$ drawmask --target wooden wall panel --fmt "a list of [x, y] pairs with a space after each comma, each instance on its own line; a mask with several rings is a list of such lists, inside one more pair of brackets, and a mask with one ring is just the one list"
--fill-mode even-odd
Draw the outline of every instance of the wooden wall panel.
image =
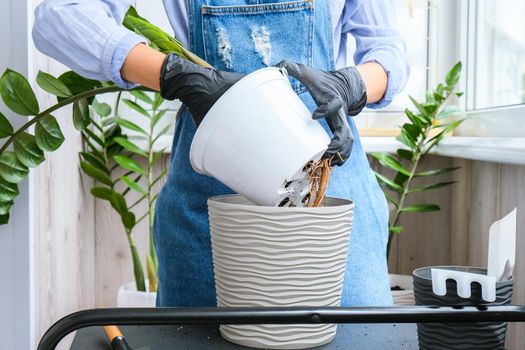
[[[74, 129], [71, 117], [71, 109], [64, 109], [53, 114], [59, 121], [66, 140], [60, 149], [54, 153], [46, 153], [46, 162], [33, 172], [32, 194], [35, 256], [34, 261], [35, 276], [36, 332], [36, 340], [40, 338], [50, 325], [67, 314], [80, 310], [93, 307], [96, 293], [94, 280], [95, 263], [94, 210], [93, 201], [86, 189], [88, 184], [82, 180], [78, 167], [78, 152], [81, 148], [80, 134]], [[39, 54], [38, 68], [56, 75], [63, 71], [63, 67]], [[37, 89], [40, 103], [43, 108], [56, 103], [55, 98]], [[63, 349], [68, 347], [63, 343]]]

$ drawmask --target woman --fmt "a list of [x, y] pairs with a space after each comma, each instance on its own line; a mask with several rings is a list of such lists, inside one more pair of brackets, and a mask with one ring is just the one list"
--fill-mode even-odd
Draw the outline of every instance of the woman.
[[[214, 306], [216, 302], [206, 204], [207, 197], [232, 192], [214, 179], [194, 173], [189, 162], [189, 148], [197, 126], [215, 101], [244, 74], [269, 65], [281, 64], [295, 79], [292, 83], [298, 94], [325, 128], [333, 132], [333, 138], [326, 155], [332, 157], [338, 168], [333, 174], [328, 195], [352, 199], [356, 204], [341, 305], [388, 305], [391, 301], [385, 256], [388, 214], [386, 201], [370, 168], [357, 135], [353, 120], [347, 116], [358, 114], [364, 106], [378, 108], [388, 105], [405, 84], [408, 73], [404, 44], [391, 24], [390, 15], [393, 11], [391, 0], [314, 0], [294, 1], [284, 0], [164, 0], [165, 7], [176, 36], [187, 46], [217, 69], [203, 69], [172, 54], [166, 56], [144, 45], [144, 39], [122, 27], [121, 22], [133, 0], [46, 0], [36, 10], [33, 37], [38, 49], [88, 78], [112, 81], [125, 89], [141, 84], [160, 91], [165, 98], [181, 100], [184, 104], [178, 115], [171, 156], [171, 171], [157, 201], [155, 223], [155, 238], [159, 262], [159, 285], [157, 305], [162, 306]], [[356, 40], [355, 67], [346, 67], [346, 37], [349, 32]]]

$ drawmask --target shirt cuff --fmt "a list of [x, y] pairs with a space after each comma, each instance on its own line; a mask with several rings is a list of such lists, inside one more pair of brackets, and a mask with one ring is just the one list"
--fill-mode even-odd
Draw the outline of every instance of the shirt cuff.
[[102, 73], [107, 79], [114, 82], [118, 87], [129, 90], [139, 85], [128, 81], [123, 79], [120, 72], [125, 60], [132, 48], [141, 43], [145, 43], [145, 39], [138, 35], [128, 30], [123, 29], [116, 32], [109, 38], [104, 50], [102, 58]]
[[360, 63], [361, 64], [369, 62], [375, 62], [381, 65], [387, 74], [387, 87], [384, 95], [382, 99], [375, 103], [368, 104], [366, 108], [377, 109], [388, 106], [394, 98], [404, 87], [407, 81], [409, 72], [409, 67], [403, 57], [398, 57], [389, 51], [383, 50], [376, 50], [368, 53], [364, 56]]

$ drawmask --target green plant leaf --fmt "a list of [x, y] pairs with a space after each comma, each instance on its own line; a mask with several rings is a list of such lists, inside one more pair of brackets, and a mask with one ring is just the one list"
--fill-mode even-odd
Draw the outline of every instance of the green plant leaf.
[[123, 99], [123, 102], [130, 108], [147, 117], [148, 118], [150, 117], [149, 113], [142, 107], [133, 101], [128, 99]]
[[157, 110], [164, 102], [165, 101], [160, 94], [161, 93], [155, 93], [154, 97], [154, 101], [152, 105], [152, 109]]
[[97, 155], [93, 153], [86, 152], [82, 152], [80, 153], [83, 159], [91, 164], [103, 172], [107, 174], [109, 172], [103, 159], [102, 159]]
[[458, 97], [460, 97], [464, 95], [464, 92], [457, 92], [454, 94]]
[[130, 141], [129, 140], [122, 137], [117, 137], [113, 140], [127, 150], [133, 153], [140, 155], [144, 157], [148, 157], [148, 154], [143, 150], [135, 144]]
[[401, 193], [403, 190], [403, 188], [391, 180], [384, 176], [376, 172], [375, 171], [375, 175], [379, 182], [384, 184], [388, 186], [390, 189]]
[[145, 92], [137, 90], [132, 90], [134, 91], [130, 91], [131, 95], [138, 99], [139, 100], [144, 102], [150, 105], [153, 104], [153, 101]]
[[402, 208], [401, 211], [404, 212], [426, 212], [439, 211], [440, 209], [441, 208], [437, 205], [431, 204], [417, 204], [419, 205], [414, 205]]
[[462, 67], [462, 63], [458, 61], [447, 74], [445, 80], [449, 88], [453, 88], [458, 82], [460, 78]]
[[0, 218], [0, 225], [4, 225], [8, 223], [10, 218], [10, 215], [8, 214], [4, 215], [1, 215]]
[[155, 144], [161, 136], [165, 135], [170, 129], [171, 127], [171, 125], [168, 125], [162, 129], [154, 138], [152, 141], [152, 144]]
[[35, 136], [38, 147], [42, 150], [50, 152], [57, 150], [62, 144], [65, 140], [59, 125], [56, 119], [51, 115], [46, 115], [41, 118], [37, 121], [35, 128]]
[[402, 129], [400, 133], [396, 138], [396, 140], [413, 150], [417, 150], [418, 148], [417, 144], [416, 144]]
[[0, 202], [0, 216], [7, 215], [12, 207], [14, 203], [12, 200], [11, 201], [5, 202]]
[[422, 105], [416, 100], [412, 97], [410, 95], [409, 98], [414, 105], [421, 114], [422, 118], [423, 118], [428, 121], [429, 120], [430, 120], [428, 113], [428, 112], [424, 107], [423, 105]]
[[403, 187], [408, 179], [408, 176], [399, 172], [397, 172], [395, 177], [394, 180], [395, 183], [400, 186]]
[[158, 152], [156, 152], [153, 156], [151, 160], [150, 167], [153, 167], [154, 163], [155, 165], [156, 163], [163, 154], [165, 152], [166, 148], [164, 148]]
[[86, 99], [82, 99], [77, 101], [73, 104], [73, 122], [76, 129], [80, 131], [86, 129], [90, 122], [89, 113], [88, 101]]
[[439, 143], [444, 137], [448, 133], [452, 131], [458, 127], [465, 119], [461, 119], [453, 122], [449, 124], [440, 132], [435, 136], [429, 140], [428, 139], [427, 144], [431, 144], [426, 148], [425, 154], [429, 152], [432, 148], [439, 144]]
[[398, 155], [402, 158], [410, 162], [411, 162], [413, 158], [413, 154], [414, 154], [412, 151], [404, 149], [398, 149], [397, 152]]
[[114, 192], [111, 188], [99, 186], [98, 186], [91, 188], [90, 192], [94, 197], [105, 200], [110, 201]]
[[408, 175], [411, 173], [397, 160], [392, 156], [390, 154], [384, 153], [374, 153], [372, 154], [380, 163], [380, 164], [386, 167], [397, 171], [403, 174]]
[[8, 182], [2, 178], [0, 178], [0, 201], [5, 202], [11, 201], [19, 195], [19, 190], [17, 184]]
[[6, 106], [17, 114], [25, 116], [31, 116], [39, 113], [39, 106], [35, 95], [27, 79], [19, 73], [9, 69], [8, 68], [0, 79], [0, 94]]
[[126, 229], [130, 230], [134, 227], [136, 223], [136, 219], [135, 215], [131, 212], [129, 212], [129, 211], [120, 216], [123, 224]]
[[393, 233], [394, 234], [398, 234], [403, 233], [401, 232], [405, 229], [403, 227], [397, 226], [390, 226], [389, 228], [389, 232]]
[[98, 115], [104, 118], [108, 117], [111, 113], [112, 110], [110, 106], [106, 103], [101, 103], [99, 102], [95, 99], [91, 105], [95, 111]]
[[8, 137], [12, 135], [14, 131], [12, 126], [8, 119], [1, 113], [0, 114], [0, 139], [2, 139]]
[[399, 205], [398, 201], [394, 199], [391, 195], [386, 192], [384, 192], [384, 194], [387, 200], [391, 203], [397, 208], [399, 207]]
[[426, 120], [418, 115], [414, 113], [408, 109], [406, 109], [405, 112], [405, 114], [410, 121], [415, 125], [422, 129], [426, 123]]
[[417, 177], [431, 176], [438, 175], [454, 171], [458, 169], [460, 169], [460, 167], [449, 167], [445, 168], [439, 169], [425, 171], [417, 173], [414, 175]]
[[72, 94], [68, 87], [61, 81], [50, 74], [40, 71], [38, 72], [36, 80], [38, 85], [45, 91], [53, 95], [66, 98], [72, 96]]
[[120, 178], [128, 187], [141, 194], [145, 195], [147, 194], [145, 190], [136, 182], [127, 176], [121, 176]]
[[112, 181], [107, 174], [98, 169], [88, 162], [84, 161], [81, 161], [80, 165], [82, 170], [89, 176], [94, 179], [100, 182], [109, 186], [112, 186]]
[[91, 80], [83, 77], [73, 71], [68, 71], [57, 78], [65, 85], [66, 85], [73, 95], [77, 95], [83, 92], [102, 86], [101, 82], [95, 80]]
[[142, 166], [136, 161], [128, 157], [120, 155], [115, 155], [113, 158], [122, 168], [138, 173], [142, 175], [146, 175], [146, 172]]
[[83, 130], [84, 137], [88, 138], [88, 139], [96, 142], [100, 147], [104, 147], [105, 146], [105, 142], [91, 130], [89, 128], [85, 128], [87, 129]]
[[161, 119], [165, 116], [168, 109], [164, 109], [162, 110], [161, 110], [153, 116], [151, 123], [151, 127], [154, 128]]
[[124, 196], [117, 192], [112, 192], [110, 201], [112, 206], [121, 216], [128, 212], [127, 205]]
[[453, 181], [450, 181], [452, 182], [443, 182], [432, 184], [414, 188], [409, 190], [408, 193], [420, 192], [429, 190], [436, 189], [448, 186], [453, 184], [457, 182]]
[[19, 161], [15, 153], [10, 151], [6, 151], [0, 155], [0, 176], [6, 181], [12, 183], [18, 183], [22, 181], [27, 175], [29, 171], [27, 167]]
[[31, 135], [27, 133], [21, 133], [14, 138], [13, 144], [13, 148], [19, 161], [25, 166], [30, 168], [34, 168], [41, 164], [45, 159], [44, 154], [37, 144], [35, 136]]
[[440, 112], [437, 116], [438, 119], [443, 119], [452, 116], [461, 116], [465, 115], [465, 111], [459, 107], [454, 105], [450, 106], [448, 106]]
[[413, 124], [405, 123], [402, 127], [402, 128], [411, 138], [414, 142], [416, 142], [422, 131], [418, 126]]
[[145, 131], [140, 127], [136, 124], [127, 120], [123, 119], [117, 119], [115, 122], [122, 127], [130, 130], [138, 132], [144, 135], [144, 136], [148, 136], [147, 132]]

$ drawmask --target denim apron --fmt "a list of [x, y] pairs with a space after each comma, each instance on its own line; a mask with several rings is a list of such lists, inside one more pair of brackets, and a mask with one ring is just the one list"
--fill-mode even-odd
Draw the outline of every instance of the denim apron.
[[[302, 63], [324, 70], [334, 70], [334, 59], [331, 17], [331, 0], [284, 1], [280, 0], [190, 0], [188, 4], [190, 43], [192, 51], [202, 57], [217, 69], [249, 73], [257, 69], [275, 64], [284, 59]], [[177, 117], [168, 178], [159, 195], [155, 210], [154, 234], [159, 263], [159, 284], [157, 306], [215, 306], [216, 302], [207, 207], [207, 197], [233, 193], [230, 189], [214, 179], [194, 172], [189, 161], [189, 150], [196, 128], [187, 109], [183, 106]], [[377, 305], [389, 305], [391, 300], [385, 255], [387, 236], [388, 211], [385, 198], [370, 168], [353, 121], [350, 117], [349, 123], [356, 138], [352, 154], [344, 166], [335, 168], [327, 195], [354, 200], [355, 210], [342, 298], [342, 306]], [[309, 94], [299, 82], [292, 80], [293, 88], [312, 111], [316, 106]], [[326, 121], [320, 123], [328, 130]]]

